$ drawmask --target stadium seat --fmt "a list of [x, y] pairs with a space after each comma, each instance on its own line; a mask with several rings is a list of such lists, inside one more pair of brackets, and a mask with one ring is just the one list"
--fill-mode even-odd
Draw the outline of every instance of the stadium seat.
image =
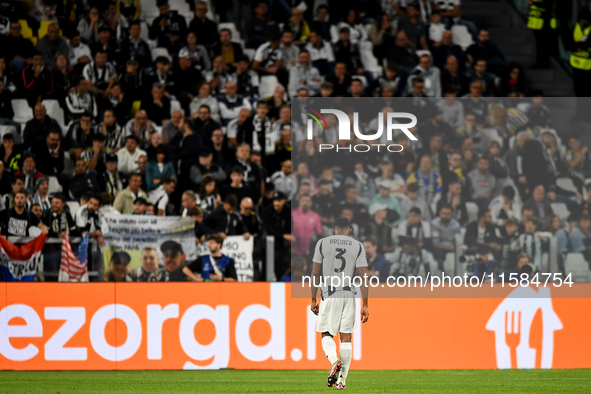
[[557, 178], [556, 181], [556, 185], [562, 189], [573, 193], [577, 193], [579, 192], [571, 178], [561, 177], [563, 178]]
[[227, 23], [219, 23], [218, 27], [218, 31], [222, 30], [223, 29], [229, 29], [232, 33], [232, 42], [236, 43], [240, 43], [241, 41], [241, 36], [234, 23], [230, 22], [225, 22]]
[[13, 121], [20, 123], [25, 123], [33, 118], [33, 111], [26, 99], [13, 99], [11, 102], [13, 108], [14, 114]]
[[189, 3], [185, 0], [169, 0], [170, 9], [178, 12], [178, 14], [190, 20], [187, 23], [188, 26], [192, 18], [193, 10], [190, 9]]
[[279, 82], [276, 76], [272, 75], [268, 75], [262, 77], [260, 81], [259, 90], [259, 96], [261, 99], [272, 96], [277, 85], [279, 85]]
[[156, 47], [158, 48], [153, 48], [151, 49], [152, 59], [154, 59], [154, 61], [157, 57], [162, 56], [167, 57], [172, 64], [172, 62], [173, 60], [167, 49], [162, 47]]
[[15, 143], [19, 135], [18, 135], [16, 127], [11, 125], [0, 125], [0, 139], [6, 134], [13, 134], [13, 135], [15, 138]]
[[80, 206], [79, 202], [75, 201], [69, 201], [66, 203], [69, 209], [71, 215], [74, 216], [79, 208]]
[[145, 21], [141, 21], [140, 24], [141, 29], [140, 34], [140, 38], [147, 42], [149, 41], [149, 26]]
[[27, 20], [24, 19], [20, 19], [19, 22], [21, 26], [21, 31], [22, 37], [30, 40], [33, 44], [34, 45], [36, 45], [38, 40], [37, 37], [33, 35], [33, 31], [32, 30], [29, 26]]
[[472, 37], [465, 26], [455, 24], [451, 29], [452, 36], [452, 40], [453, 44], [459, 45], [464, 51], [473, 43]]
[[478, 219], [478, 212], [479, 210], [477, 204], [473, 202], [466, 202], [466, 206], [468, 214], [469, 220], [470, 222], [475, 221]]
[[176, 110], [179, 110], [183, 112], [184, 114], [184, 112], [179, 101], [177, 100], [171, 100], [170, 105], [171, 103], [171, 115], [172, 117], [172, 113]]
[[455, 253], [447, 253], [445, 259], [443, 263], [443, 272], [447, 275], [455, 274]]
[[142, 0], [141, 3], [141, 9], [142, 19], [146, 21], [148, 25], [151, 25], [152, 21], [159, 15], [159, 11], [157, 6], [156, 4], [156, 0]]
[[365, 70], [372, 72], [375, 77], [381, 76], [382, 72], [382, 68], [379, 66], [378, 62], [373, 53], [373, 45], [371, 41], [363, 41], [359, 43], [359, 50], [361, 61]]
[[[48, 26], [53, 23], [57, 23], [59, 22], [54, 20], [50, 20], [48, 21], [41, 21], [40, 23], [40, 27], [39, 27], [37, 36], [39, 40], [40, 39], [46, 35], [47, 35]], [[59, 31], [60, 36], [63, 38], [63, 33], [61, 28]]]
[[575, 282], [589, 282], [590, 271], [588, 262], [585, 260], [583, 255], [579, 253], [569, 253], [566, 258], [565, 263], [565, 271], [566, 275], [572, 274], [572, 280]]
[[65, 151], [67, 152], [64, 152], [64, 169], [63, 173], [69, 175], [73, 175], [75, 171], [74, 170], [74, 164], [70, 157], [69, 152]]
[[131, 117], [134, 117], [137, 112], [140, 109], [141, 105], [141, 101], [137, 100], [132, 103], [131, 113]]
[[570, 215], [570, 212], [567, 207], [565, 203], [555, 202], [556, 203], [551, 203], [551, 207], [554, 214], [558, 216], [563, 223], [567, 220]]
[[49, 99], [41, 101], [46, 109], [47, 115], [54, 119], [59, 124], [62, 129], [62, 133], [65, 134], [66, 130], [64, 112], [58, 101], [54, 99]]
[[495, 141], [499, 143], [502, 148], [503, 144], [503, 140], [502, 139], [499, 135], [496, 129], [492, 128], [487, 128], [483, 129], [483, 134], [489, 143], [493, 141]]
[[243, 53], [249, 57], [250, 61], [252, 61], [256, 52], [256, 50], [249, 48], [245, 48], [244, 50], [243, 48]]
[[48, 193], [51, 195], [58, 193], [61, 193], [63, 190], [62, 186], [59, 183], [57, 177], [53, 176], [48, 176], [48, 186], [49, 188]]
[[431, 57], [431, 52], [428, 50], [420, 49], [415, 51], [416, 54], [419, 58], [424, 55], [429, 55], [427, 56]]

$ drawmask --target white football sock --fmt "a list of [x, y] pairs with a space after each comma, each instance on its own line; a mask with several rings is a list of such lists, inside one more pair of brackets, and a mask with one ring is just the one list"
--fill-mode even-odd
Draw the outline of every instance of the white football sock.
[[347, 377], [349, 370], [350, 365], [352, 358], [352, 346], [350, 342], [340, 342], [340, 349], [339, 353], [340, 359], [343, 364], [340, 374], [340, 381], [344, 382]]
[[332, 365], [333, 364], [338, 360], [337, 352], [337, 348], [335, 343], [332, 337], [328, 336], [324, 336], [326, 337], [322, 337], [322, 342], [321, 340], [323, 350], [326, 356]]

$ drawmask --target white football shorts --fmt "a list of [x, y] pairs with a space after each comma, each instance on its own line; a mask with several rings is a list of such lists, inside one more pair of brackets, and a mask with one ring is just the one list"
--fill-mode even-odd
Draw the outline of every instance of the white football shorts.
[[318, 318], [316, 328], [316, 332], [328, 332], [333, 336], [337, 335], [338, 332], [345, 333], [353, 333], [356, 327], [356, 305], [355, 298], [351, 297], [342, 298], [338, 297], [332, 298], [333, 297], [320, 301]]

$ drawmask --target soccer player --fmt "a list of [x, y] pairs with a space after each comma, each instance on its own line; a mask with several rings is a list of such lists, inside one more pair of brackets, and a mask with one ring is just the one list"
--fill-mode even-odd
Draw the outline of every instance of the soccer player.
[[[352, 284], [352, 279], [356, 274], [363, 278], [361, 289], [363, 304], [361, 311], [361, 322], [366, 323], [369, 317], [368, 306], [367, 269], [366, 253], [363, 244], [349, 236], [352, 230], [351, 222], [347, 218], [341, 217], [335, 220], [333, 229], [334, 235], [322, 239], [317, 242], [313, 262], [311, 294], [311, 309], [318, 317], [316, 331], [322, 333], [322, 347], [325, 354], [332, 365], [327, 382], [328, 386], [342, 389], [346, 388], [346, 381], [352, 356], [351, 335], [356, 326], [355, 313], [355, 288]], [[340, 332], [340, 346], [339, 357], [333, 337]], [[322, 302], [318, 305], [317, 298], [318, 286], [321, 291]], [[319, 283], [322, 270], [323, 283]], [[331, 281], [331, 277], [337, 277], [339, 280]], [[331, 286], [340, 282], [335, 288]]]

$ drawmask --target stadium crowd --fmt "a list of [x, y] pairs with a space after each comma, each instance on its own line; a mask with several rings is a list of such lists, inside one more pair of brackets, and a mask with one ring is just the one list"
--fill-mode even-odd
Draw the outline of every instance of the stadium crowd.
[[[99, 212], [144, 215], [180, 215], [194, 218], [196, 242], [204, 242], [210, 235], [255, 237], [255, 261], [264, 259], [264, 235], [274, 236], [275, 278], [288, 281], [310, 270], [311, 243], [316, 237], [329, 234], [333, 219], [343, 215], [353, 222], [353, 235], [364, 241], [373, 275], [407, 275], [442, 269], [447, 255], [455, 250], [454, 235], [465, 232], [464, 243], [481, 260], [471, 271], [494, 270], [519, 271], [524, 264], [540, 268], [548, 237], [557, 237], [560, 255], [570, 251], [590, 253], [591, 223], [585, 179], [590, 176], [591, 155], [576, 136], [568, 137], [555, 131], [541, 91], [528, 92], [522, 66], [508, 63], [487, 30], [462, 17], [460, 0], [378, 1], [332, 1], [313, 7], [289, 1], [230, 2], [240, 9], [226, 15], [224, 1], [210, 20], [207, 1], [189, 2], [195, 14], [182, 14], [165, 0], [157, 0], [158, 15], [148, 23], [141, 19], [141, 1], [66, 1], [62, 4], [36, 0], [29, 12], [6, 8], [0, 9], [0, 125], [4, 125], [0, 153], [1, 229], [4, 236], [27, 236], [42, 230], [53, 237], [87, 233], [102, 245]], [[404, 107], [421, 119], [412, 130], [418, 141], [397, 134], [395, 142], [405, 147], [402, 153], [335, 154], [320, 158], [316, 147], [321, 143], [337, 144], [335, 116], [326, 116], [327, 130], [316, 129], [313, 141], [304, 139], [305, 118], [299, 105], [312, 106], [317, 97], [375, 97], [383, 114]], [[128, 260], [114, 256], [107, 280], [141, 280], [142, 274], [129, 275]], [[555, 215], [551, 203], [565, 203], [573, 220]], [[379, 119], [361, 119], [360, 129], [374, 131]], [[190, 280], [195, 274], [165, 275], [158, 280]], [[33, 117], [22, 123], [16, 118], [23, 109], [32, 111]], [[562, 188], [557, 179], [571, 179], [576, 190]], [[478, 206], [476, 220], [470, 221], [471, 207]], [[472, 45], [458, 45], [466, 36]]]

